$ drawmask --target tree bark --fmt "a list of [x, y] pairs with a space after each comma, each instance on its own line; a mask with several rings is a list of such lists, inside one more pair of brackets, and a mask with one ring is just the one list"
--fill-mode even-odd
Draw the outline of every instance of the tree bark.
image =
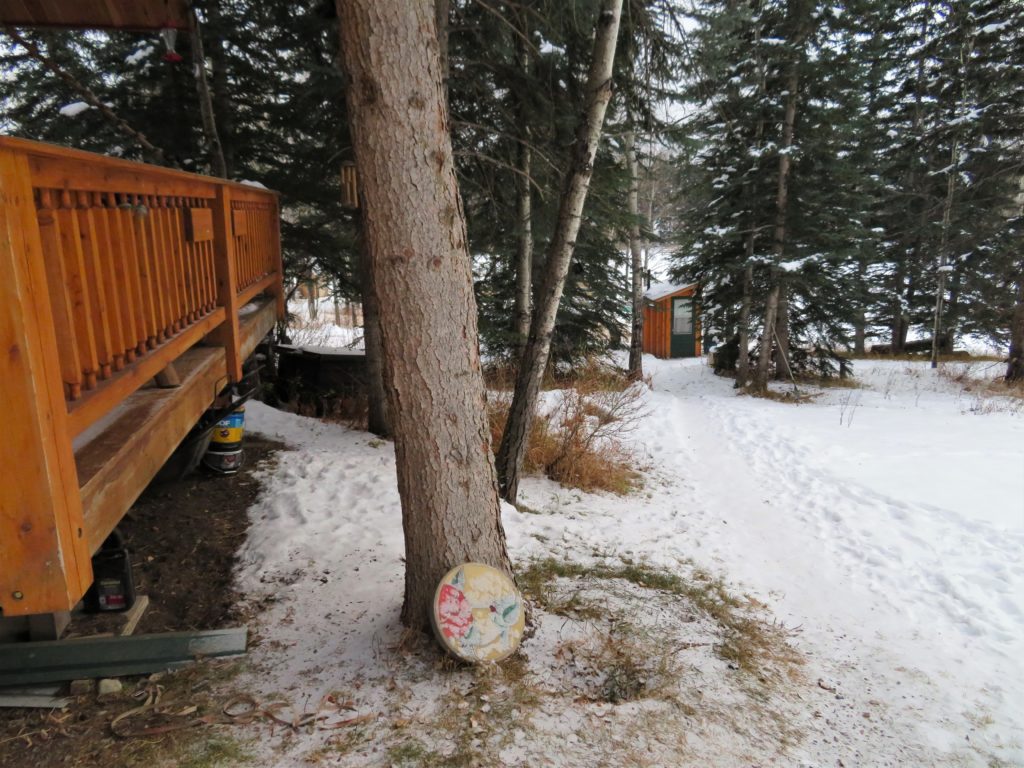
[[[513, 351], [515, 362], [521, 360], [529, 333], [532, 307], [533, 285], [533, 270], [532, 195], [530, 185], [532, 173], [532, 150], [530, 144], [531, 137], [524, 103], [520, 103], [519, 116], [526, 137], [518, 144], [519, 170], [517, 177], [517, 250], [514, 322], [515, 341]], [[520, 67], [526, 76], [530, 73], [530, 53], [527, 41], [517, 35], [516, 41]], [[526, 36], [526, 23], [524, 14], [521, 20], [521, 30]]]
[[367, 377], [368, 417], [367, 430], [382, 437], [390, 437], [391, 431], [388, 415], [386, 395], [385, 357], [381, 335], [379, 300], [376, 291], [369, 241], [366, 232], [365, 218], [366, 204], [364, 199], [360, 207], [361, 258], [362, 278], [361, 283], [365, 353]]
[[789, 313], [788, 290], [784, 284], [780, 284], [779, 296], [777, 306], [775, 324], [775, 340], [777, 345], [776, 368], [776, 378], [782, 380], [788, 380], [792, 379], [790, 343]]
[[497, 465], [502, 496], [511, 502], [516, 498], [521, 468], [526, 449], [526, 438], [535, 412], [541, 381], [548, 361], [555, 320], [581, 221], [582, 211], [593, 170], [593, 164], [611, 92], [611, 79], [622, 5], [622, 0], [603, 0], [599, 13], [592, 59], [585, 88], [586, 104], [584, 116], [579, 127], [561, 197], [555, 229], [548, 251], [538, 302], [532, 318], [529, 338], [518, 375], [508, 418], [497, 456]]
[[866, 331], [866, 282], [867, 260], [862, 256], [858, 258], [857, 277], [858, 303], [854, 318], [854, 354], [859, 355], [865, 355]]
[[479, 561], [511, 574], [501, 517], [496, 474], [491, 453], [478, 346], [477, 315], [464, 217], [454, 167], [434, 13], [430, 5], [397, 0], [337, 0], [342, 56], [348, 79], [346, 97], [358, 172], [365, 200], [365, 225], [377, 295], [388, 299], [380, 303], [380, 321], [388, 378], [388, 401], [395, 443], [396, 465], [405, 540], [406, 574], [402, 621], [408, 626], [427, 629], [435, 588], [447, 569], [466, 561]]
[[738, 350], [735, 387], [741, 389], [746, 386], [750, 378], [749, 363], [749, 329], [752, 298], [753, 270], [754, 231], [748, 234], [746, 245], [746, 264], [743, 273], [742, 295], [739, 320], [738, 337]]
[[[773, 267], [770, 273], [770, 287], [765, 313], [761, 347], [753, 385], [755, 390], [762, 392], [767, 389], [768, 372], [773, 348], [773, 334], [777, 317], [782, 278], [777, 266], [781, 261], [784, 250], [786, 234], [786, 220], [788, 205], [788, 181], [791, 164], [790, 152], [793, 145], [799, 75], [798, 60], [794, 59], [786, 81], [787, 92], [782, 141], [779, 158], [775, 224], [773, 234]], [[800, 42], [799, 35], [795, 44]]]
[[434, 0], [434, 8], [436, 29], [440, 60], [440, 69], [442, 77], [442, 86], [443, 102], [447, 109], [448, 103], [448, 80], [450, 75], [449, 52], [449, 33], [451, 0]]
[[228, 78], [226, 43], [222, 33], [221, 18], [218, 3], [207, 3], [204, 9], [208, 24], [204, 27], [210, 33], [204, 42], [204, 46], [212, 71], [211, 83], [213, 97], [214, 119], [227, 174], [230, 178], [235, 166], [234, 159], [235, 152], [233, 112], [233, 95]]
[[1005, 378], [1007, 382], [1015, 382], [1024, 381], [1024, 263], [1021, 263], [1017, 283], [1017, 295], [1014, 310], [1011, 321], [1011, 338], [1009, 352], [1009, 356]]
[[630, 129], [624, 134], [624, 146], [630, 181], [628, 200], [629, 212], [632, 218], [629, 233], [629, 247], [631, 259], [632, 326], [628, 364], [628, 378], [633, 381], [643, 380], [642, 356], [643, 352], [643, 258], [640, 239], [639, 208], [639, 165], [636, 154], [634, 132]]
[[190, 38], [194, 73], [204, 134], [207, 141], [214, 175], [227, 179], [228, 172], [215, 118], [212, 98], [206, 75], [206, 64], [200, 27], [194, 8], [188, 8]]
[[[742, 389], [750, 382], [750, 360], [749, 343], [751, 306], [753, 297], [753, 276], [754, 270], [753, 257], [755, 252], [758, 229], [757, 205], [751, 190], [751, 184], [747, 181], [744, 185], [744, 196], [749, 200], [750, 220], [750, 227], [745, 239], [744, 248], [745, 259], [742, 280], [742, 293], [738, 333], [738, 349], [735, 388]], [[763, 148], [764, 117], [762, 112], [756, 125], [755, 134], [755, 146], [759, 152]], [[759, 95], [763, 98], [767, 90], [765, 72], [759, 57], [757, 63]], [[755, 23], [754, 30], [755, 51], [760, 49], [761, 27]]]

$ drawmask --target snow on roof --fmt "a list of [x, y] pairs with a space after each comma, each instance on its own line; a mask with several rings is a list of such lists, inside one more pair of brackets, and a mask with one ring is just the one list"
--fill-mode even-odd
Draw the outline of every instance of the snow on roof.
[[650, 300], [655, 301], [685, 289], [695, 286], [697, 284], [681, 284], [665, 282], [652, 285], [646, 290], [644, 297]]

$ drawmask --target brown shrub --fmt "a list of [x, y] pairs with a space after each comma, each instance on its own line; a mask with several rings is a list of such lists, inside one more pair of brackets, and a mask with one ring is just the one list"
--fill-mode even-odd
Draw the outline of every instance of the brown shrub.
[[[602, 490], [624, 495], [639, 486], [640, 474], [635, 467], [635, 458], [622, 444], [621, 438], [633, 429], [642, 412], [642, 386], [608, 389], [612, 378], [582, 377], [577, 379], [578, 387], [562, 390], [558, 407], [549, 413], [538, 415], [534, 420], [529, 432], [523, 470], [527, 473], [541, 473], [565, 486], [587, 491]], [[492, 393], [488, 408], [492, 445], [498, 445], [504, 429], [511, 397], [506, 393]]]
[[[598, 391], [620, 391], [628, 388], [634, 383], [629, 380], [626, 372], [596, 357], [589, 357], [581, 364], [565, 370], [558, 371], [550, 367], [545, 373], [542, 385], [543, 390], [563, 389], [572, 387], [586, 394]], [[514, 389], [517, 372], [517, 367], [506, 360], [487, 365], [483, 372], [486, 387], [490, 390], [506, 391]], [[650, 377], [643, 380], [650, 387]]]

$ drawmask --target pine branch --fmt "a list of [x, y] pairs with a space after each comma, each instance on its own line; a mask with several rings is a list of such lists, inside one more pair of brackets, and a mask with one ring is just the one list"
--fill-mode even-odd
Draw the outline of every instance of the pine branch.
[[42, 52], [35, 42], [25, 39], [12, 27], [6, 26], [5, 31], [11, 39], [25, 49], [30, 57], [39, 62], [56, 75], [93, 107], [99, 110], [102, 115], [120, 131], [133, 139], [161, 165], [177, 165], [168, 160], [163, 150], [152, 144], [142, 132], [134, 128], [99, 99], [93, 91], [57, 64], [53, 59]]

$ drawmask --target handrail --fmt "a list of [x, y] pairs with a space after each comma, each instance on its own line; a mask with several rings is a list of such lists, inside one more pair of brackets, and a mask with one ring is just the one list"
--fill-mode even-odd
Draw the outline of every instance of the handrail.
[[232, 380], [242, 375], [237, 318], [239, 308], [261, 291], [272, 290], [283, 304], [277, 194], [263, 188], [11, 137], [0, 137], [0, 150], [26, 157], [56, 342], [71, 439], [85, 430], [202, 338], [225, 347]]

